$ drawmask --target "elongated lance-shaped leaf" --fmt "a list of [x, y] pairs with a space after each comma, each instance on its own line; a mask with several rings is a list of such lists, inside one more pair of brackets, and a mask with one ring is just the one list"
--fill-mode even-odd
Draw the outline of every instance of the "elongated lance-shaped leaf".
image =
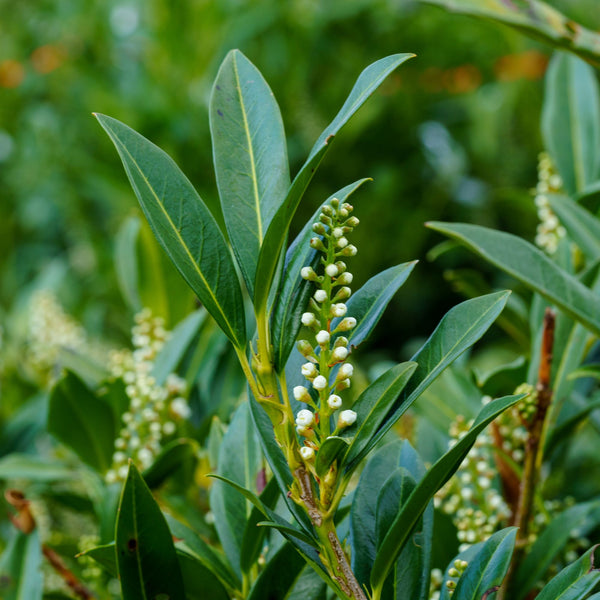
[[489, 18], [508, 25], [533, 37], [544, 41], [552, 45], [572, 52], [593, 63], [600, 65], [600, 35], [593, 31], [572, 20], [547, 3], [540, 0], [420, 0], [427, 3], [445, 7], [449, 10], [476, 16]]
[[250, 295], [254, 296], [254, 280], [259, 251], [270, 222], [286, 196], [290, 183], [286, 144], [283, 124], [278, 105], [268, 85], [256, 67], [238, 50], [231, 50], [223, 61], [213, 87], [210, 103], [210, 122], [216, 178], [224, 217], [231, 242]]
[[41, 571], [42, 561], [41, 541], [38, 530], [34, 529], [29, 535], [16, 530], [13, 537], [0, 555], [0, 597], [4, 600], [41, 600], [43, 596], [44, 585], [43, 576]]
[[566, 53], [555, 53], [546, 72], [544, 102], [542, 114], [542, 131], [546, 147], [555, 163], [566, 191], [571, 195], [581, 192], [598, 178], [600, 165], [600, 95], [594, 69], [577, 57]]
[[600, 259], [600, 220], [589, 211], [569, 198], [562, 196], [553, 194], [548, 196], [550, 205], [552, 209], [556, 214], [572, 240], [580, 247], [586, 257], [592, 261]]
[[587, 597], [588, 593], [594, 589], [600, 580], [600, 575], [598, 549], [598, 544], [588, 551], [575, 562], [566, 567], [548, 583], [536, 597], [536, 600], [582, 600]]
[[498, 586], [502, 583], [510, 564], [511, 559], [516, 539], [517, 528], [507, 528], [497, 532], [484, 542], [478, 552], [468, 563], [467, 567], [459, 579], [458, 584], [452, 597], [456, 600], [481, 600], [487, 591]]
[[428, 504], [435, 494], [459, 467], [473, 445], [477, 437], [497, 416], [523, 398], [523, 394], [515, 396], [509, 396], [491, 401], [480, 412], [466, 435], [462, 438], [428, 470], [398, 514], [378, 550], [371, 573], [371, 585], [374, 590], [382, 586], [392, 567], [403, 547]]
[[290, 246], [286, 254], [285, 264], [272, 316], [271, 331], [275, 365], [279, 371], [283, 368], [289, 356], [301, 325], [301, 316], [314, 289], [313, 283], [303, 279], [300, 274], [302, 267], [309, 266], [316, 268], [320, 254], [310, 246], [310, 239], [315, 236], [311, 226], [318, 221], [322, 206], [328, 204], [333, 198], [337, 198], [342, 203], [363, 184], [370, 179], [362, 179], [343, 188], [330, 196], [312, 216]]
[[118, 511], [115, 536], [118, 570], [123, 600], [153, 600], [162, 596], [173, 600], [185, 600], [185, 595], [182, 577], [169, 528], [159, 507], [141, 476], [134, 465], [130, 463], [128, 474], [122, 493]]
[[317, 140], [310, 153], [308, 158], [294, 179], [284, 202], [274, 216], [268, 229], [260, 253], [256, 273], [254, 302], [255, 310], [261, 311], [266, 308], [269, 291], [275, 278], [277, 265], [285, 243], [290, 224], [306, 188], [329, 147], [330, 142], [372, 93], [376, 90], [386, 77], [407, 60], [413, 57], [413, 54], [396, 54], [377, 61], [365, 69], [358, 78], [346, 101], [334, 119]]
[[162, 246], [186, 281], [231, 341], [239, 348], [244, 348], [246, 340], [245, 317], [241, 290], [230, 250], [214, 218], [189, 181], [170, 157], [158, 147], [126, 125], [110, 117], [96, 114], [98, 120], [113, 142], [120, 156], [131, 184], [154, 233]]
[[477, 254], [515, 278], [554, 304], [570, 316], [581, 323], [596, 335], [600, 335], [600, 299], [575, 278], [556, 266], [546, 255], [529, 243], [514, 235], [475, 225], [431, 222], [427, 226], [459, 241]]
[[367, 452], [379, 441], [420, 395], [440, 374], [462, 354], [482, 337], [506, 305], [510, 292], [505, 291], [490, 294], [465, 301], [454, 307], [444, 316], [430, 337], [412, 359], [418, 366], [411, 378], [375, 435], [370, 440], [365, 450]]
[[123, 296], [130, 308], [134, 311], [139, 311], [143, 308], [138, 289], [138, 279], [139, 277], [136, 250], [137, 240], [140, 228], [140, 222], [138, 218], [134, 217], [129, 217], [120, 228], [115, 239], [115, 268], [118, 281]]
[[406, 362], [394, 366], [390, 368], [364, 390], [354, 404], [353, 409], [357, 414], [356, 423], [342, 433], [342, 437], [350, 438], [351, 442], [342, 462], [347, 473], [351, 473], [364, 457], [370, 442], [383, 422], [391, 407], [410, 379], [418, 366], [416, 362]]

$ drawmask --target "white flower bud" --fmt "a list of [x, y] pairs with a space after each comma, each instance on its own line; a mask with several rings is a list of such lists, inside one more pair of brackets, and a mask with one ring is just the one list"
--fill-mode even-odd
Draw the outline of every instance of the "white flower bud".
[[325, 273], [330, 277], [336, 277], [338, 274], [338, 269], [336, 265], [334, 264], [328, 264], [325, 268]]
[[321, 345], [325, 345], [329, 343], [330, 339], [330, 334], [328, 331], [324, 330], [320, 330], [316, 335], [316, 341]]
[[306, 340], [299, 340], [297, 343], [297, 348], [302, 355], [306, 357], [308, 357], [313, 354], [313, 349], [311, 344]]
[[344, 300], [348, 299], [351, 295], [352, 291], [351, 288], [350, 288], [346, 286], [342, 286], [338, 291], [335, 296], [333, 300], [335, 301]]
[[322, 303], [323, 302], [327, 299], [327, 292], [324, 290], [319, 289], [321, 290], [317, 290], [314, 294], [314, 299], [318, 302]]
[[344, 317], [347, 311], [347, 307], [346, 304], [342, 303], [336, 303], [338, 304], [333, 304], [331, 308], [331, 312], [333, 317]]
[[360, 222], [358, 218], [354, 216], [352, 216], [346, 221], [346, 225], [350, 227], [356, 227]]
[[107, 471], [105, 475], [105, 479], [108, 484], [115, 483], [117, 480], [117, 473], [113, 470], [112, 469]]
[[348, 246], [343, 248], [342, 253], [343, 256], [347, 256], [349, 257], [354, 256], [357, 254], [357, 250], [356, 246], [352, 245], [348, 245]]
[[353, 317], [346, 317], [336, 326], [336, 331], [347, 331], [353, 329], [356, 325], [356, 319]]
[[318, 371], [314, 363], [308, 362], [301, 366], [301, 371], [303, 376], [308, 379], [312, 379], [318, 375]]
[[302, 314], [301, 321], [304, 326], [310, 327], [316, 323], [316, 318], [313, 312], [306, 312]]
[[296, 418], [296, 426], [301, 427], [307, 428], [312, 426], [314, 422], [314, 415], [311, 410], [303, 409], [297, 413]]
[[310, 399], [310, 395], [306, 387], [302, 386], [295, 386], [293, 389], [293, 395], [296, 400], [302, 402], [306, 402]]
[[171, 401], [169, 406], [172, 413], [181, 418], [186, 419], [190, 417], [191, 411], [187, 402], [184, 398], [178, 397]]
[[342, 379], [346, 379], [352, 377], [354, 369], [352, 365], [348, 363], [344, 363], [340, 368], [337, 375], [337, 379], [342, 380]]
[[353, 274], [349, 272], [344, 272], [338, 277], [337, 282], [339, 284], [348, 285], [352, 283], [353, 279]]
[[162, 426], [163, 433], [168, 436], [173, 434], [176, 430], [176, 424], [171, 421], [166, 421]]
[[313, 381], [313, 387], [317, 390], [321, 390], [325, 389], [327, 385], [327, 381], [325, 377], [321, 375], [318, 375]]
[[127, 477], [128, 471], [128, 465], [122, 465], [117, 471], [118, 478], [124, 481]]
[[118, 464], [126, 462], [127, 458], [126, 454], [122, 452], [118, 451], [120, 452], [115, 452], [113, 455], [113, 462], [114, 464]]
[[305, 461], [310, 461], [314, 459], [315, 453], [313, 449], [307, 446], [302, 446], [304, 447], [300, 448], [300, 453], [302, 457]]
[[333, 229], [332, 234], [335, 238], [340, 238], [343, 236], [343, 232], [342, 228], [338, 227], [337, 227]]
[[348, 355], [348, 349], [342, 346], [338, 346], [340, 347], [335, 348], [332, 353], [332, 360], [335, 362], [340, 362], [346, 359]]
[[301, 269], [301, 277], [306, 280], [310, 281], [314, 281], [317, 277], [316, 274], [313, 269], [310, 266], [306, 266]]
[[338, 427], [341, 428], [350, 426], [355, 423], [357, 416], [357, 412], [350, 410], [345, 410], [340, 413], [338, 420]]
[[337, 337], [334, 344], [334, 348], [341, 347], [347, 347], [349, 343], [349, 341], [346, 337], [342, 336], [338, 336], [340, 337]]
[[343, 249], [347, 246], [349, 242], [348, 242], [347, 238], [343, 237], [340, 237], [337, 241], [336, 246], [342, 249]]
[[351, 380], [349, 379], [345, 379], [340, 381], [336, 384], [336, 389], [339, 391], [346, 389], [351, 387]]
[[144, 468], [148, 467], [152, 463], [153, 457], [153, 453], [147, 448], [141, 448], [137, 453], [137, 457], [140, 462]]
[[339, 409], [342, 405], [342, 401], [341, 397], [335, 394], [331, 394], [328, 399], [327, 402], [328, 406], [331, 410], [335, 410]]
[[317, 222], [312, 225], [312, 227], [313, 231], [318, 234], [320, 235], [324, 235], [326, 233], [326, 229], [322, 222]]

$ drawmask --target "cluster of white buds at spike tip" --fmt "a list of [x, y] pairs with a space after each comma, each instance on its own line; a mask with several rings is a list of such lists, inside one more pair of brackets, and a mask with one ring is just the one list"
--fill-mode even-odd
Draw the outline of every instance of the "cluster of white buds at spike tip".
[[534, 243], [551, 255], [555, 253], [561, 239], [565, 237], [566, 233], [565, 229], [560, 223], [556, 215], [552, 210], [549, 201], [548, 194], [554, 194], [562, 192], [562, 182], [561, 178], [556, 171], [550, 157], [545, 151], [539, 155], [538, 164], [538, 181], [535, 191], [535, 197], [534, 201], [538, 211], [538, 215], [540, 222], [537, 227], [537, 232]]
[[[351, 349], [348, 337], [357, 325], [356, 319], [348, 314], [347, 301], [353, 292], [349, 286], [354, 280], [344, 259], [355, 255], [358, 249], [349, 242], [347, 237], [360, 222], [352, 214], [353, 206], [334, 197], [322, 207], [318, 220], [312, 227], [315, 236], [310, 241], [310, 246], [317, 251], [318, 259], [313, 262], [314, 267], [306, 266], [301, 269], [301, 277], [315, 286], [306, 311], [302, 314], [301, 323], [311, 332], [312, 340], [305, 339], [298, 341], [298, 349], [307, 361], [301, 368], [302, 374], [308, 382], [305, 386], [296, 386], [293, 390], [294, 399], [309, 405], [315, 412], [300, 410], [296, 424], [297, 433], [306, 438], [302, 456], [305, 461], [311, 460], [320, 443], [338, 429], [351, 426], [356, 420], [356, 413], [351, 410], [343, 410], [343, 400], [339, 393], [350, 386], [353, 373], [353, 366], [347, 362]], [[303, 412], [308, 412], [313, 420], [308, 426], [300, 417]], [[340, 411], [336, 421], [331, 417], [335, 411]]]
[[121, 379], [125, 386], [125, 392], [129, 399], [129, 409], [122, 414], [122, 428], [114, 443], [113, 463], [105, 476], [108, 483], [125, 480], [128, 469], [128, 459], [132, 458], [135, 463], [143, 469], [149, 468], [162, 449], [165, 442], [170, 440], [177, 431], [179, 422], [190, 417], [191, 411], [185, 396], [187, 383], [172, 372], [166, 379], [165, 384], [159, 385], [152, 374], [156, 357], [164, 345], [168, 337], [162, 318], [153, 316], [149, 309], [144, 309], [135, 316], [135, 325], [132, 330], [133, 351], [125, 350], [112, 352], [110, 359], [110, 370], [113, 377]]

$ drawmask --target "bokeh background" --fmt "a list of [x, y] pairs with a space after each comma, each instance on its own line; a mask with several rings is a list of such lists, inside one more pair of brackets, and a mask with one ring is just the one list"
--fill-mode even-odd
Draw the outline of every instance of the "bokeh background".
[[[537, 221], [530, 191], [535, 185], [537, 155], [541, 149], [539, 125], [544, 73], [551, 49], [494, 23], [451, 14], [412, 0], [332, 0], [325, 2], [306, 0], [135, 1], [55, 0], [16, 3], [0, 0], [0, 314], [7, 336], [36, 288], [51, 287], [69, 312], [82, 322], [91, 336], [123, 343], [132, 319], [119, 290], [114, 265], [114, 239], [125, 218], [139, 211], [116, 153], [91, 114], [95, 110], [121, 119], [170, 153], [196, 186], [204, 200], [218, 213], [218, 200], [212, 165], [207, 109], [213, 79], [225, 53], [239, 47], [262, 71], [280, 104], [287, 133], [293, 174], [304, 160], [316, 138], [338, 110], [361, 69], [379, 58], [399, 51], [418, 54], [389, 79], [338, 138], [308, 192], [294, 225], [298, 229], [325, 196], [362, 176], [375, 179], [354, 198], [361, 224], [354, 239], [360, 253], [352, 268], [358, 285], [381, 268], [417, 258], [422, 262], [393, 303], [370, 346], [372, 351], [398, 360], [408, 354], [412, 340], [428, 335], [444, 312], [461, 298], [455, 270], [475, 263], [467, 253], [456, 252], [429, 263], [426, 253], [441, 240], [422, 226], [428, 219], [472, 222], [502, 229], [533, 239]], [[600, 27], [597, 0], [564, 0], [550, 3], [593, 29]], [[482, 274], [491, 285], [502, 285], [491, 272]]]

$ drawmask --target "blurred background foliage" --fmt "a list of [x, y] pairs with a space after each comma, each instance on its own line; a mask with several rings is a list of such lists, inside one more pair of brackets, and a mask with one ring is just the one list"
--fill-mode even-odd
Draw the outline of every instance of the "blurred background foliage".
[[[475, 222], [534, 238], [536, 218], [530, 190], [535, 186], [537, 153], [542, 149], [539, 128], [543, 75], [552, 49], [493, 23], [455, 15], [412, 0], [379, 1], [239, 0], [168, 2], [164, 0], [131, 1], [59, 0], [16, 3], [0, 0], [0, 188], [2, 192], [2, 218], [0, 222], [0, 309], [6, 336], [19, 329], [32, 289], [53, 287], [68, 312], [78, 317], [90, 335], [125, 344], [131, 319], [118, 288], [113, 255], [116, 234], [127, 217], [138, 212], [137, 204], [113, 150], [90, 113], [97, 110], [124, 121], [170, 153], [212, 208], [218, 212], [206, 107], [217, 68], [228, 49], [238, 47], [260, 68], [280, 104], [287, 133], [292, 173], [300, 165], [321, 130], [333, 116], [359, 72], [375, 59], [397, 52], [415, 52], [418, 57], [391, 78], [342, 134], [312, 185], [295, 225], [298, 229], [322, 199], [353, 180], [367, 176], [375, 180], [354, 199], [362, 225], [355, 234], [360, 256], [354, 268], [357, 286], [378, 269], [417, 258], [422, 261], [405, 290], [395, 301], [370, 345], [395, 360], [407, 356], [409, 339], [428, 335], [440, 316], [458, 299], [443, 277], [473, 259], [459, 251], [428, 265], [425, 254], [439, 240], [422, 226], [428, 219]], [[600, 27], [600, 14], [593, 10], [597, 0], [564, 0], [550, 3], [594, 30]]]

